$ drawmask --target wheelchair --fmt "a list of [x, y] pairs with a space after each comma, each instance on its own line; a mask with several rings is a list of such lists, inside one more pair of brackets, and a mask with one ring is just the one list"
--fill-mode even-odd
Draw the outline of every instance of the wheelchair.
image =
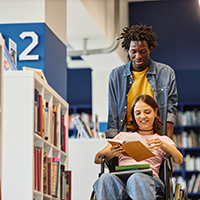
[[[159, 176], [160, 178], [163, 182], [165, 186], [165, 192], [164, 196], [160, 196], [155, 200], [173, 200], [173, 184], [171, 179], [173, 174], [173, 160], [171, 155], [167, 154], [166, 154], [160, 167]], [[99, 158], [101, 165], [100, 170], [99, 177], [105, 172], [105, 168], [106, 166], [110, 173], [111, 172], [115, 172], [115, 166], [119, 165], [118, 164], [118, 158], [116, 157], [110, 160], [105, 156], [104, 155], [100, 155]], [[182, 189], [180, 184], [178, 183], [176, 186], [175, 191], [175, 195], [174, 200], [188, 200], [187, 191], [184, 187], [184, 189]], [[96, 197], [94, 191], [92, 191], [92, 193], [90, 197], [90, 200], [96, 200]]]

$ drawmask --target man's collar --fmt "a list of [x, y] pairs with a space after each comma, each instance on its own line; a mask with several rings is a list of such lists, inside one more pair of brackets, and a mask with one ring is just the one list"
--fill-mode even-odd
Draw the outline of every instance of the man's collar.
[[[152, 59], [150, 57], [148, 62], [149, 64], [149, 69], [147, 73], [150, 74], [156, 74], [154, 64]], [[131, 67], [132, 63], [130, 60], [127, 64], [126, 62], [126, 72], [125, 70], [124, 76], [130, 76], [131, 74]]]

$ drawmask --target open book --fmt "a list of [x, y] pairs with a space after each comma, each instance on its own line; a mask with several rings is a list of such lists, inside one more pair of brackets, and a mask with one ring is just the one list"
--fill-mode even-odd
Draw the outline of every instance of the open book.
[[123, 141], [119, 140], [111, 139], [107, 139], [108, 142], [112, 145], [117, 145], [121, 147], [121, 148], [125, 150], [125, 152], [123, 153], [125, 156], [129, 156], [133, 158], [134, 159], [139, 162], [140, 161], [147, 159], [147, 158], [155, 156], [155, 155], [152, 150], [148, 148], [148, 146], [146, 142], [138, 133], [134, 132], [129, 134], [124, 137]]

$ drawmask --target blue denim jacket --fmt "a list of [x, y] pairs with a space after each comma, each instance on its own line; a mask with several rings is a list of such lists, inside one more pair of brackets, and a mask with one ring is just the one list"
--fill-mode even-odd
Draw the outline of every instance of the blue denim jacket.
[[[113, 69], [110, 74], [109, 78], [108, 107], [109, 105], [108, 116], [108, 123], [106, 133], [107, 138], [113, 137], [117, 134], [122, 131], [126, 131], [126, 125], [125, 118], [127, 110], [127, 95], [130, 89], [133, 82], [133, 78], [131, 74], [131, 60], [129, 62], [119, 67]], [[177, 111], [178, 98], [175, 74], [174, 70], [170, 67], [168, 65], [153, 61], [153, 60], [149, 59], [149, 69], [146, 75], [148, 81], [151, 87], [154, 94], [154, 98], [157, 102], [160, 109], [161, 119], [164, 123], [163, 126], [162, 135], [165, 135], [166, 129], [166, 122], [170, 122], [174, 123], [175, 121], [176, 109]]]

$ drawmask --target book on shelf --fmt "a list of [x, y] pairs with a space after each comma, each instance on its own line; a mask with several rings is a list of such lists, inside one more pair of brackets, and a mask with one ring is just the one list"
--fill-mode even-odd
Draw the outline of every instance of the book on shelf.
[[15, 65], [15, 68], [17, 68], [17, 45], [10, 37], [9, 39], [9, 53], [14, 65]]
[[193, 189], [195, 184], [196, 178], [196, 174], [193, 174], [188, 182], [188, 191], [189, 193], [193, 192]]
[[34, 189], [38, 191], [41, 191], [41, 168], [42, 164], [41, 166], [42, 152], [42, 147], [34, 147]]
[[35, 88], [34, 101], [34, 132], [37, 133], [38, 133], [38, 92]]
[[185, 168], [187, 171], [191, 171], [196, 170], [200, 171], [200, 156], [195, 156], [197, 157], [187, 154], [186, 153], [185, 160]]
[[44, 139], [47, 140], [48, 140], [49, 135], [48, 124], [49, 120], [48, 107], [48, 102], [46, 102], [45, 98], [44, 100], [44, 105], [43, 103], [44, 109]]
[[43, 153], [43, 193], [46, 194], [47, 194], [47, 153], [45, 150]]
[[150, 169], [150, 164], [148, 163], [146, 164], [138, 164], [130, 165], [120, 166], [116, 166], [115, 169], [116, 171], [120, 171], [135, 170], [146, 169]]
[[57, 112], [58, 106], [57, 105], [53, 105], [53, 112], [54, 118], [53, 125], [54, 123], [53, 135], [53, 139], [54, 143], [53, 143], [56, 147], [57, 145], [57, 119], [58, 121], [57, 116]]
[[60, 178], [59, 174], [60, 168], [60, 159], [58, 158], [52, 158], [52, 196], [58, 198], [56, 197], [60, 197], [58, 195]]
[[68, 170], [66, 172], [65, 170], [66, 180], [66, 185], [65, 189], [66, 193], [65, 196], [65, 200], [71, 200], [71, 183], [72, 175], [72, 171]]
[[173, 134], [172, 138], [175, 143], [177, 147], [182, 148], [188, 148], [199, 147], [200, 145], [200, 133], [196, 133], [195, 131], [191, 129], [188, 134], [188, 131], [184, 131], [180, 134]]
[[12, 59], [6, 46], [5, 44], [4, 49], [4, 71], [12, 71], [17, 70], [17, 69]]
[[193, 190], [193, 194], [194, 193], [200, 192], [200, 174], [198, 174], [198, 175], [195, 182]]
[[135, 133], [131, 133], [125, 136], [123, 140], [107, 139], [108, 142], [112, 145], [117, 145], [121, 147], [121, 148], [125, 150], [125, 152], [123, 153], [125, 156], [129, 156], [136, 160], [138, 162], [154, 156], [156, 156], [155, 155], [151, 149], [149, 149], [149, 147], [146, 142], [138, 133], [134, 132]]
[[65, 153], [66, 151], [66, 131], [65, 120], [65, 116], [66, 115], [62, 114], [62, 111], [61, 113], [62, 119], [61, 117], [62, 121], [61, 119], [62, 122], [61, 127], [61, 151], [62, 149]]
[[80, 116], [76, 115], [78, 116], [75, 116], [72, 120], [74, 124], [74, 125], [77, 129], [78, 131], [77, 138], [92, 138], [93, 136], [93, 135], [90, 129], [87, 125], [86, 123], [81, 120]]
[[65, 169], [65, 165], [62, 165], [61, 163], [60, 168], [60, 173], [61, 171], [60, 176], [60, 198], [61, 200], [65, 200], [65, 199], [66, 189], [65, 191], [66, 187], [66, 180]]
[[50, 195], [52, 190], [51, 189], [51, 166], [52, 160], [51, 162], [51, 157], [47, 157], [47, 194]]

